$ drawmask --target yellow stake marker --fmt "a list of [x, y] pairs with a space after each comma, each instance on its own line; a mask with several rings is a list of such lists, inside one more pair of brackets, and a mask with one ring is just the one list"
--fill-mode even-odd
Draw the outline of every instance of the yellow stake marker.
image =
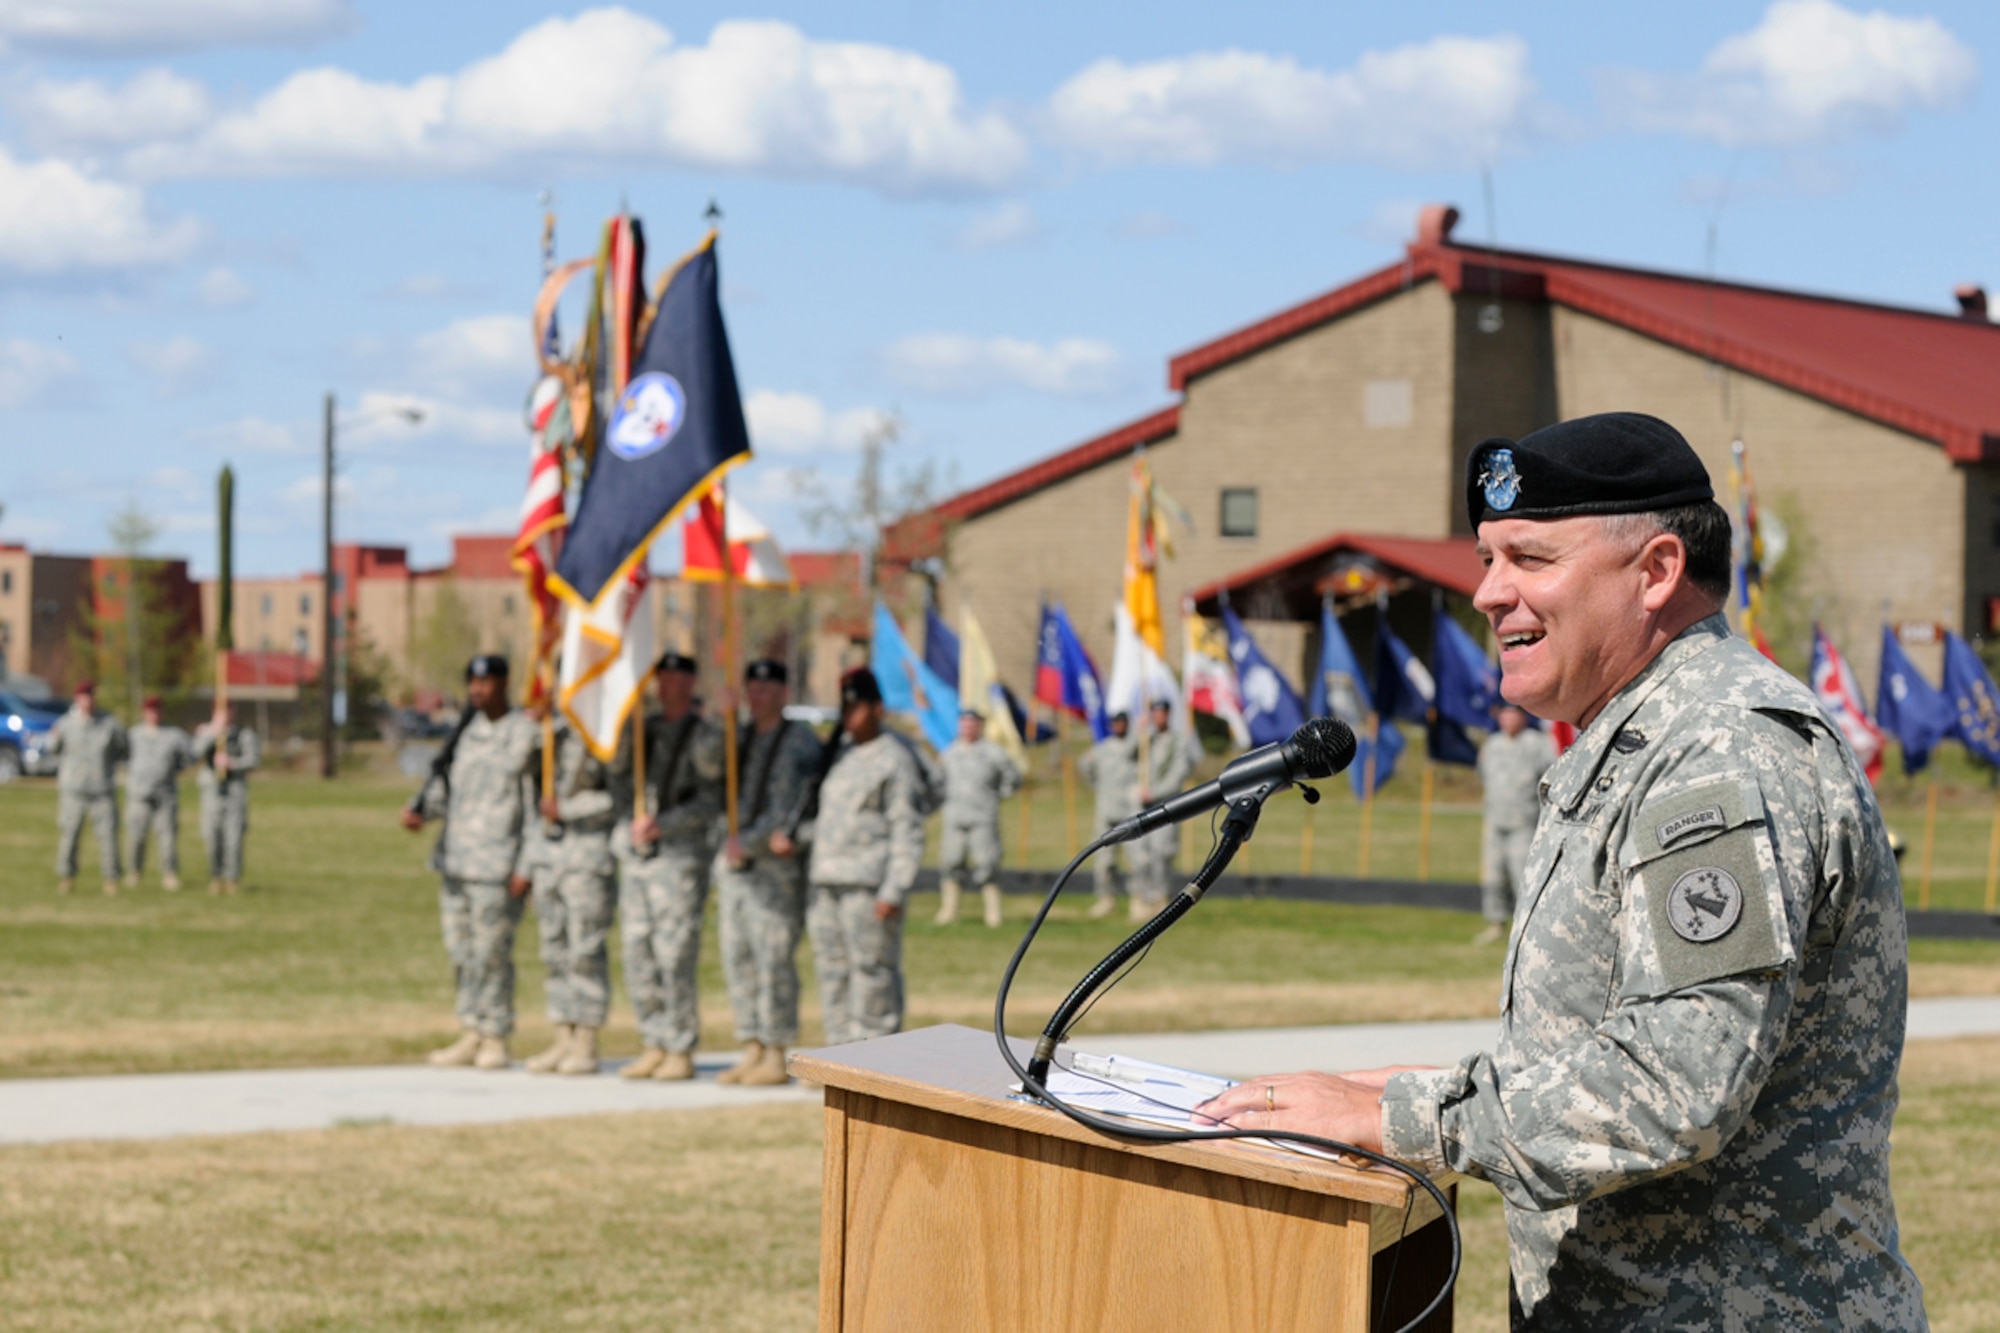
[[1938, 790], [1934, 776], [1928, 787], [1923, 851], [1921, 863], [1919, 898], [1919, 910], [1929, 910], [1931, 899], [1933, 848], [1938, 802]]

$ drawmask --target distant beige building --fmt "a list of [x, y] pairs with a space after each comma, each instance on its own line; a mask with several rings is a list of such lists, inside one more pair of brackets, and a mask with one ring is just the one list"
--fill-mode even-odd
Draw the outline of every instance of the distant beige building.
[[[956, 497], [890, 532], [891, 561], [946, 556], [939, 593], [947, 615], [968, 600], [984, 624], [1005, 675], [1021, 685], [1032, 663], [1039, 602], [1061, 599], [1101, 666], [1108, 667], [1112, 606], [1119, 597], [1132, 455], [1142, 445], [1159, 485], [1194, 512], [1198, 528], [1160, 572], [1169, 649], [1179, 655], [1179, 608], [1184, 594], [1272, 588], [1275, 573], [1304, 561], [1293, 584], [1304, 589], [1377, 538], [1464, 539], [1463, 462], [1479, 441], [1594, 412], [1635, 409], [1678, 425], [1705, 461], [1727, 506], [1732, 441], [1744, 441], [1764, 511], [1794, 511], [1814, 554], [1807, 580], [1816, 610], [1872, 689], [1882, 618], [1942, 621], [1972, 636], [1988, 631], [2000, 593], [2000, 328], [1986, 320], [1983, 295], [1967, 291], [1960, 315], [1912, 310], [1462, 244], [1451, 239], [1456, 210], [1431, 206], [1402, 261], [1171, 359], [1167, 379], [1178, 400], [1154, 414]], [[1259, 631], [1288, 667], [1304, 665], [1304, 626], [1266, 624]], [[1240, 614], [1279, 622], [1301, 619], [1295, 597], [1278, 606], [1236, 605]]]

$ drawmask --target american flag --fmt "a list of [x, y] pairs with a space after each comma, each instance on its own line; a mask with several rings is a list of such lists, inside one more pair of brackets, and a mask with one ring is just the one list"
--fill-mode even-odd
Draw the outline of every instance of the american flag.
[[523, 574], [533, 622], [533, 658], [530, 667], [526, 701], [532, 704], [546, 697], [549, 689], [548, 669], [561, 637], [560, 601], [548, 584], [548, 573], [556, 564], [568, 520], [565, 508], [560, 431], [568, 424], [563, 382], [552, 376], [540, 381], [530, 399], [531, 468], [517, 535], [511, 550], [511, 564]]

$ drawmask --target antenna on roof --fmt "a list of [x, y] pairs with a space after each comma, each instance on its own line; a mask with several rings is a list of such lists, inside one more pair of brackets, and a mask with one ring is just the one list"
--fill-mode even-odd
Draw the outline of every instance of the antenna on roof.
[[1481, 170], [1482, 191], [1488, 226], [1488, 243], [1489, 257], [1488, 274], [1489, 300], [1477, 313], [1477, 326], [1482, 333], [1489, 334], [1498, 333], [1504, 326], [1504, 315], [1498, 299], [1500, 283], [1497, 262], [1497, 221], [1492, 171], [1489, 165]]

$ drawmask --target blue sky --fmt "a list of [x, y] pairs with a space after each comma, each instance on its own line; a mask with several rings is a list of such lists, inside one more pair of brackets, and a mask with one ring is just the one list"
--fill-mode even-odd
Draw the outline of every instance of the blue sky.
[[[1945, 310], [1957, 282], [2000, 283], [2000, 185], [1987, 68], [2000, 50], [2000, 10], [1967, 2], [1880, 10], [1803, 0], [1765, 6], [1017, 4], [984, 8], [914, 1], [741, 9], [702, 4], [585, 9], [503, 2], [405, 5], [339, 0], [0, 0], [0, 537], [62, 552], [104, 548], [106, 520], [136, 499], [165, 528], [158, 548], [214, 568], [213, 475], [226, 459], [238, 470], [238, 571], [282, 575], [317, 563], [319, 400], [333, 390], [346, 414], [338, 525], [343, 539], [408, 545], [422, 562], [443, 560], [451, 532], [510, 529], [527, 475], [521, 404], [533, 375], [525, 318], [538, 282], [539, 191], [553, 191], [562, 257], [584, 254], [622, 197], [647, 223], [655, 268], [699, 239], [706, 201], [722, 203], [725, 306], [759, 451], [743, 493], [792, 545], [816, 545], [800, 514], [799, 473], [842, 486], [859, 430], [885, 411], [902, 422], [893, 462], [975, 484], [1166, 403], [1165, 357], [1392, 260], [1423, 201], [1457, 202], [1463, 237], [1674, 270], [1715, 269], [1724, 277]], [[405, 402], [428, 412], [415, 430], [378, 411]]]

